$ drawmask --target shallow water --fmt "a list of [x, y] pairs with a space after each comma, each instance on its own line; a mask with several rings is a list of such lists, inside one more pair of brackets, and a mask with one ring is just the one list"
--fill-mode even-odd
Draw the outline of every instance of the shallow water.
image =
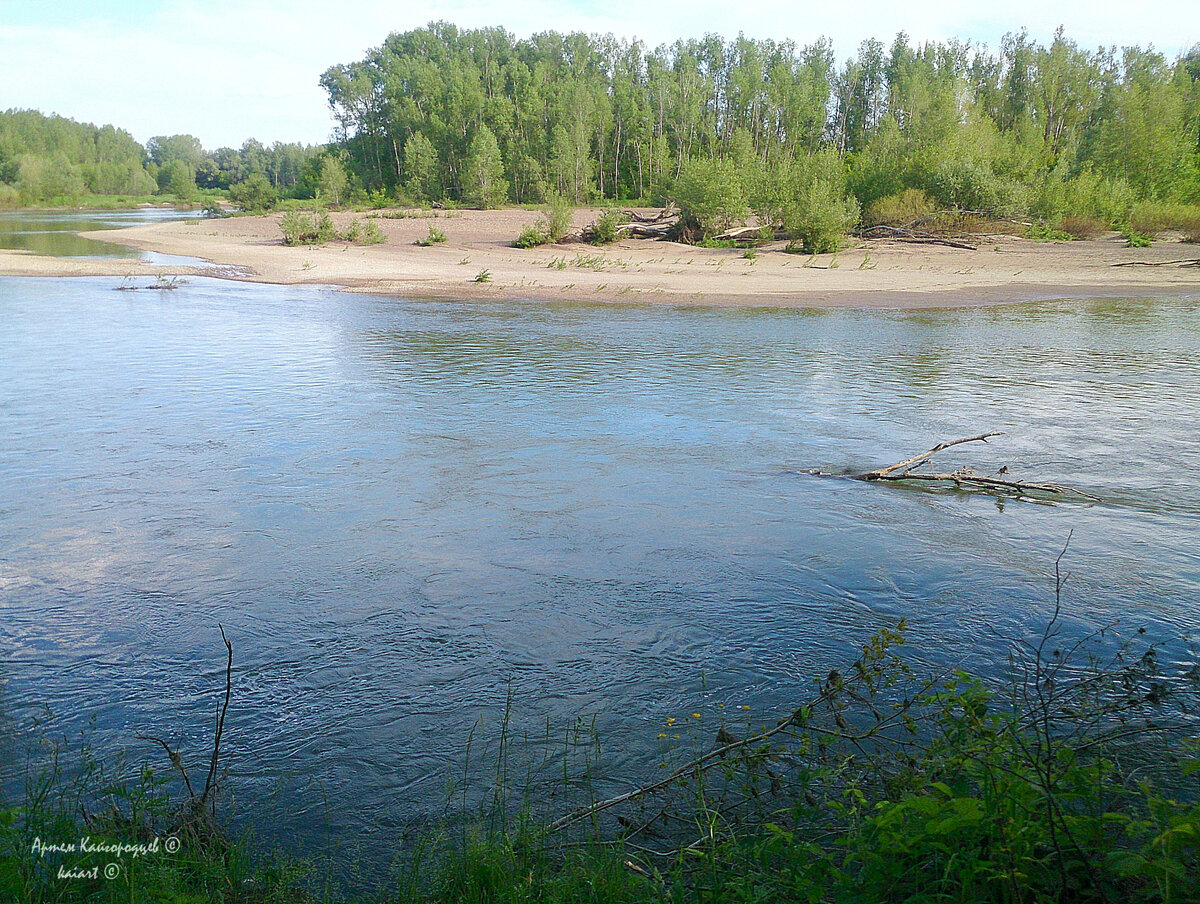
[[59, 257], [111, 258], [140, 260], [155, 264], [172, 264], [191, 265], [204, 262], [191, 258], [138, 250], [126, 246], [84, 237], [76, 233], [113, 229], [180, 219], [196, 219], [197, 211], [168, 208], [133, 208], [126, 210], [84, 210], [72, 211], [50, 210], [0, 210], [0, 249], [24, 250], [43, 255]]
[[[0, 292], [0, 715], [21, 728], [43, 706], [67, 732], [93, 721], [100, 745], [132, 744], [135, 732], [164, 736], [201, 755], [223, 666], [218, 622], [234, 641], [238, 671], [226, 742], [240, 811], [304, 837], [372, 837], [437, 808], [477, 718], [495, 727], [510, 689], [519, 725], [560, 724], [594, 713], [621, 780], [642, 770], [664, 718], [725, 704], [779, 713], [876, 629], [907, 617], [915, 656], [988, 670], [1004, 661], [1006, 638], [1041, 628], [1053, 605], [1052, 563], [1072, 530], [1065, 601], [1073, 632], [1118, 620], [1168, 635], [1200, 628], [1200, 444], [1200, 306], [1197, 298], [1075, 301], [925, 312], [802, 311], [414, 301], [197, 279], [173, 292], [114, 292], [115, 280], [2, 280]], [[945, 462], [1076, 486], [1100, 501], [1053, 505], [898, 489], [806, 474], [805, 470], [862, 471], [988, 428], [1007, 435], [947, 454]]]

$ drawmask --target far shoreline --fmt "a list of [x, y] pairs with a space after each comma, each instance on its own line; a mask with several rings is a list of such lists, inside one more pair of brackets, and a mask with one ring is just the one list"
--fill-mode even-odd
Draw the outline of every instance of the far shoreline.
[[[362, 246], [339, 241], [320, 246], [284, 246], [276, 214], [160, 223], [79, 234], [141, 250], [211, 261], [207, 268], [115, 259], [57, 258], [0, 249], [0, 276], [206, 276], [279, 285], [321, 285], [374, 295], [432, 300], [589, 302], [761, 308], [854, 308], [888, 310], [954, 308], [1079, 298], [1182, 296], [1200, 293], [1200, 246], [1162, 239], [1149, 248], [1130, 248], [1118, 237], [1044, 244], [1008, 235], [977, 236], [977, 250], [879, 240], [860, 241], [836, 253], [814, 257], [784, 252], [782, 242], [760, 247], [752, 260], [739, 249], [701, 247], [634, 238], [603, 247], [573, 243], [522, 250], [511, 245], [521, 228], [537, 219], [536, 212], [513, 208], [501, 210], [340, 212], [332, 215], [339, 228], [374, 214], [386, 242]], [[447, 242], [424, 248], [415, 244], [433, 225], [446, 234]], [[573, 218], [578, 227], [593, 219], [598, 211], [580, 208]], [[487, 282], [474, 281], [486, 270]]]

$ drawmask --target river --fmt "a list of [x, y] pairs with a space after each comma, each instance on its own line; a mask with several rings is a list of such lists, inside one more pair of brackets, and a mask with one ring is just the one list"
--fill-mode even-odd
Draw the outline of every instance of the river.
[[[620, 784], [645, 768], [664, 720], [699, 711], [714, 729], [723, 705], [772, 718], [875, 631], [906, 617], [914, 657], [993, 673], [1004, 663], [1007, 639], [1040, 630], [1053, 607], [1053, 561], [1068, 541], [1067, 628], [1081, 634], [1113, 621], [1169, 638], [1200, 628], [1200, 299], [1079, 300], [937, 311], [823, 311], [408, 300], [195, 278], [174, 291], [116, 292], [117, 279], [0, 279], [0, 714], [20, 746], [39, 713], [73, 742], [86, 727], [101, 751], [127, 746], [136, 757], [160, 757], [134, 734], [166, 736], [197, 763], [205, 755], [224, 664], [218, 623], [234, 643], [236, 672], [226, 740], [235, 812], [305, 838], [391, 839], [408, 820], [440, 809], [449, 773], [462, 767], [469, 734], [493, 731], [511, 694], [515, 724], [552, 729], [593, 717]], [[946, 453], [946, 463], [1076, 486], [1097, 500], [1052, 505], [888, 487], [805, 473], [862, 471], [986, 429], [1006, 435]]]

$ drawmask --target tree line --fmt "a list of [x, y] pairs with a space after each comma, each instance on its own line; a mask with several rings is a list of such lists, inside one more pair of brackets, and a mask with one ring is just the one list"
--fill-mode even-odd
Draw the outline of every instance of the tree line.
[[156, 136], [143, 146], [127, 132], [108, 124], [101, 127], [35, 111], [16, 109], [0, 112], [0, 207], [69, 202], [90, 195], [121, 196], [167, 195], [184, 200], [198, 200], [202, 195], [227, 192], [250, 200], [251, 206], [270, 206], [277, 197], [314, 198], [321, 188], [323, 176], [328, 182], [330, 166], [341, 168], [338, 148], [277, 142], [268, 147], [251, 138], [238, 149], [204, 150], [199, 139], [190, 135]]
[[368, 191], [397, 192], [413, 200], [458, 202], [486, 206], [508, 202], [536, 203], [558, 194], [576, 203], [606, 199], [660, 202], [720, 176], [749, 204], [766, 194], [785, 206], [814, 191], [816, 201], [850, 201], [858, 211], [910, 189], [939, 205], [1055, 218], [1072, 211], [1106, 219], [1139, 200], [1188, 203], [1200, 200], [1200, 47], [1173, 60], [1150, 48], [1082, 48], [1059, 30], [1047, 47], [1022, 32], [1006, 36], [997, 50], [960, 41], [913, 43], [902, 33], [888, 46], [870, 39], [840, 66], [827, 39], [804, 45], [783, 41], [707, 37], [650, 49], [638, 40], [548, 32], [519, 40], [502, 28], [464, 29], [440, 22], [389, 37], [360, 61], [332, 67], [321, 76], [353, 177]]

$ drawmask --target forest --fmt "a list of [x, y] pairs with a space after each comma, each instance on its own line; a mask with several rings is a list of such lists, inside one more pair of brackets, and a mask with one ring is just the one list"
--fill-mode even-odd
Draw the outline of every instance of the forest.
[[1047, 47], [1022, 32], [1006, 35], [997, 50], [957, 40], [914, 44], [903, 32], [888, 45], [870, 39], [840, 65], [828, 39], [809, 43], [709, 36], [651, 49], [638, 40], [547, 32], [520, 40], [502, 28], [464, 29], [437, 21], [424, 28], [393, 34], [360, 61], [331, 67], [319, 77], [336, 124], [334, 140], [324, 146], [246, 141], [240, 149], [205, 150], [192, 135], [157, 136], [142, 146], [126, 132], [19, 109], [0, 113], [0, 207], [74, 202], [84, 197], [165, 195], [187, 201], [227, 197], [245, 211], [269, 210], [282, 198], [315, 199], [319, 205], [415, 203], [493, 207], [509, 204], [673, 203], [683, 210], [689, 237], [700, 241], [753, 217], [813, 249], [828, 248], [855, 225], [912, 221], [946, 210], [1029, 220], [1080, 238], [1107, 229], [1153, 234], [1165, 227], [1200, 232], [1200, 45], [1172, 60], [1150, 47], [1084, 49], [1059, 30]]
[[0, 112], [0, 208], [49, 204], [72, 204], [90, 198], [143, 197], [160, 194], [189, 202], [233, 188], [233, 195], [255, 193], [255, 200], [285, 196], [313, 198], [320, 175], [321, 157], [329, 155], [324, 147], [277, 142], [268, 148], [251, 138], [238, 149], [203, 150], [200, 140], [190, 135], [157, 136], [142, 145], [127, 132], [109, 125], [101, 127], [35, 111], [14, 109]]
[[322, 77], [353, 178], [368, 191], [400, 192], [413, 200], [460, 202], [477, 206], [542, 202], [555, 193], [576, 204], [612, 199], [661, 203], [691, 194], [721, 220], [749, 209], [780, 222], [832, 206], [836, 218], [850, 222], [877, 205], [923, 205], [1031, 216], [1056, 223], [1068, 214], [1118, 224], [1138, 201], [1184, 204], [1200, 201], [1200, 47], [1173, 60], [1152, 49], [1082, 48], [1059, 30], [1048, 48], [1022, 32], [1005, 36], [998, 51], [959, 41], [914, 44], [902, 33], [888, 46], [871, 39], [840, 66], [827, 39], [805, 44], [713, 36], [650, 49], [637, 40], [547, 32], [520, 41], [500, 27], [465, 31], [441, 22], [390, 37], [359, 62], [331, 67]]

